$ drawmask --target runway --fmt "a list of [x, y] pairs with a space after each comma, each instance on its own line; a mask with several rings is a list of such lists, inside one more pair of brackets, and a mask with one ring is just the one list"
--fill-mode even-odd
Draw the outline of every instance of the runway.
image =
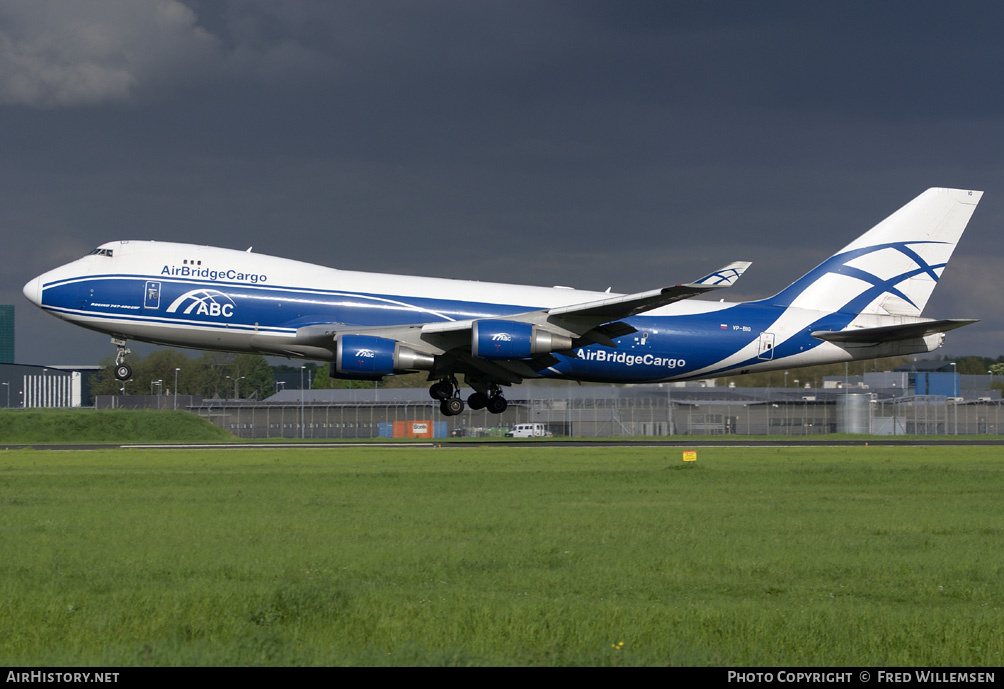
[[524, 446], [562, 448], [587, 447], [647, 448], [651, 447], [674, 448], [731, 447], [927, 447], [1004, 446], [1004, 438], [993, 436], [982, 437], [958, 436], [950, 438], [924, 439], [899, 438], [835, 439], [785, 439], [779, 438], [714, 440], [606, 439], [599, 440], [541, 439], [498, 440], [444, 439], [390, 442], [349, 441], [311, 442], [291, 442], [284, 440], [255, 442], [213, 443], [171, 443], [77, 444], [19, 444], [3, 445], [3, 450], [26, 449], [57, 451], [124, 449], [177, 450], [188, 449], [326, 449], [376, 447], [389, 449], [400, 448], [418, 448], [439, 449], [455, 447], [513, 447]]

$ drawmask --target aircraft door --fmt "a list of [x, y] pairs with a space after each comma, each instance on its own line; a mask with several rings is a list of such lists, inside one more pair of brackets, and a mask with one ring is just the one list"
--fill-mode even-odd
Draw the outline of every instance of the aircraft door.
[[149, 309], [158, 309], [159, 307], [161, 290], [161, 283], [158, 281], [147, 281], [145, 285], [144, 298], [144, 308]]
[[773, 360], [774, 334], [770, 333], [761, 333], [759, 338], [758, 355], [758, 359], [765, 360]]

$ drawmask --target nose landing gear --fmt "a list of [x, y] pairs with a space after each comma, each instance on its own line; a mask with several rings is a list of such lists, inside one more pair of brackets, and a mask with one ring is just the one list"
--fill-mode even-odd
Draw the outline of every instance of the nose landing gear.
[[122, 381], [128, 381], [132, 376], [132, 370], [130, 366], [125, 363], [125, 356], [132, 352], [126, 345], [126, 341], [112, 337], [111, 342], [116, 345], [117, 351], [115, 360], [114, 375], [117, 380]]

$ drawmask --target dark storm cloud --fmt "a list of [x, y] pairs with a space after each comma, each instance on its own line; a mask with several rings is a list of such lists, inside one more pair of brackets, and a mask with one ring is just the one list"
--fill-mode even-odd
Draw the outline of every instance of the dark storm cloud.
[[164, 0], [129, 2], [105, 0], [71, 3], [36, 0], [25, 2], [14, 0], [0, 4], [0, 101], [5, 104], [50, 107], [76, 106], [129, 101], [151, 83], [170, 81], [173, 76], [192, 72], [217, 50], [214, 38], [195, 25], [195, 14], [182, 3]]
[[[1002, 137], [1000, 11], [992, 4], [556, 2], [204, 2], [169, 0], [88, 0], [65, 12], [43, 2], [0, 2], [0, 175], [5, 201], [0, 210], [9, 255], [19, 256], [0, 298], [18, 304], [19, 353], [34, 352], [42, 362], [66, 359], [66, 326], [32, 312], [19, 287], [33, 275], [113, 238], [154, 238], [246, 248], [342, 267], [629, 291], [685, 280], [734, 258], [756, 261], [729, 298], [773, 293], [929, 186], [961, 186], [988, 190], [955, 260], [929, 307], [932, 315], [983, 316], [989, 323], [952, 334], [949, 340], [995, 355], [1003, 350], [990, 273], [1004, 246], [999, 235]], [[110, 351], [101, 336], [73, 333], [92, 359]]]

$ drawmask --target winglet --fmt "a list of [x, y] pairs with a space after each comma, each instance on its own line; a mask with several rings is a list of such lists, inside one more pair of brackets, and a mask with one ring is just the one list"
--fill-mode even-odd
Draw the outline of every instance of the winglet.
[[735, 261], [691, 283], [687, 286], [722, 287], [728, 287], [735, 283], [742, 274], [748, 269], [752, 262], [746, 261]]

